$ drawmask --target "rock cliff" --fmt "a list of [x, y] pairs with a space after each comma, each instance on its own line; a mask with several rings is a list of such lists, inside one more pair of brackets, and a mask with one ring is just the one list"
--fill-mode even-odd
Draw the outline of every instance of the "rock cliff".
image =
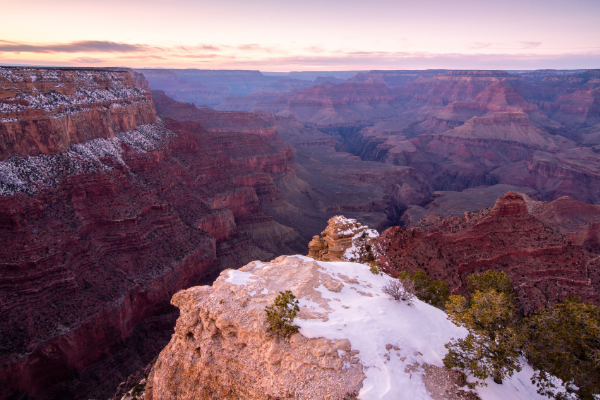
[[370, 229], [366, 226], [363, 226], [354, 219], [349, 219], [342, 216], [335, 216], [328, 221], [328, 225], [320, 236], [314, 236], [309, 245], [309, 257], [322, 261], [341, 261], [343, 260], [362, 263], [374, 261], [375, 257], [372, 249], [376, 242], [379, 234], [376, 230]]
[[0, 67], [0, 161], [15, 155], [57, 154], [68, 150], [71, 145], [98, 138], [113, 138], [117, 133], [134, 129], [139, 125], [156, 123], [156, 114], [152, 103], [148, 85], [141, 75], [130, 70], [110, 69], [57, 69]]
[[[301, 251], [306, 243], [297, 244], [298, 234], [291, 228], [283, 226], [260, 210], [282, 202], [273, 178], [291, 171], [292, 156], [279, 139], [268, 142], [257, 134], [228, 130], [206, 131], [197, 123], [162, 119], [150, 124], [140, 124], [133, 113], [126, 118], [134, 125], [133, 129], [112, 131], [108, 136], [102, 125], [91, 125], [83, 142], [72, 144], [66, 140], [50, 154], [38, 154], [39, 148], [24, 157], [20, 153], [0, 162], [0, 308], [4, 321], [0, 328], [0, 398], [27, 396], [41, 399], [107, 397], [113, 394], [118, 383], [150, 361], [167, 342], [177, 313], [167, 302], [176, 291], [210, 279], [226, 266], [241, 266], [253, 259], [271, 259], [278, 254]], [[121, 78], [136, 77], [132, 72], [109, 73], [117, 81], [104, 84], [118, 86]], [[137, 77], [132, 90], [149, 94]], [[72, 108], [68, 118], [79, 118], [79, 109]], [[1, 124], [25, 123], [28, 117]], [[76, 77], [89, 72], [68, 70]], [[149, 115], [155, 116], [152, 103], [148, 103]], [[57, 77], [65, 71], [56, 70]]]
[[488, 269], [504, 271], [509, 275], [526, 313], [564, 299], [569, 294], [577, 295], [595, 304], [600, 304], [599, 292], [600, 284], [600, 259], [597, 254], [596, 229], [600, 208], [570, 199], [565, 198], [546, 203], [533, 201], [518, 193], [508, 192], [489, 209], [465, 213], [461, 216], [442, 217], [434, 215], [425, 216], [415, 228], [392, 227], [383, 232], [377, 245], [377, 250], [380, 254], [379, 260], [383, 269], [393, 275], [405, 270], [413, 272], [419, 268], [435, 279], [445, 279], [451, 291], [465, 293], [468, 276], [473, 273], [480, 273]]
[[[443, 344], [452, 337], [463, 337], [465, 332], [447, 320], [445, 313], [417, 300], [413, 306], [392, 300], [380, 288], [391, 278], [371, 273], [366, 265], [344, 262], [318, 262], [303, 256], [286, 257], [282, 256], [268, 263], [253, 262], [238, 270], [227, 270], [210, 286], [194, 287], [176, 294], [172, 301], [181, 311], [174, 334], [169, 344], [160, 354], [146, 382], [143, 400], [194, 399], [389, 399], [408, 398], [417, 400], [444, 399], [542, 399], [528, 379], [534, 371], [528, 366], [500, 386], [489, 380], [488, 386], [473, 392], [459, 382], [458, 375], [443, 368], [441, 361], [446, 352]], [[280, 291], [290, 290], [299, 301], [300, 310], [293, 322], [300, 331], [288, 339], [269, 334], [264, 308], [272, 304]]]

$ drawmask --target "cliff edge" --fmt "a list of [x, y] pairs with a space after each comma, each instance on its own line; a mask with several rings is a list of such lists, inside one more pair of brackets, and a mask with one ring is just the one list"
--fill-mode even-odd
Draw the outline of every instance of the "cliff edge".
[[[196, 287], [177, 293], [171, 301], [182, 311], [171, 342], [160, 354], [147, 381], [143, 399], [399, 399], [542, 399], [528, 380], [533, 371], [528, 366], [501, 385], [490, 382], [475, 393], [466, 388], [459, 388], [456, 373], [443, 368], [442, 359], [447, 352], [443, 345], [453, 337], [463, 337], [467, 332], [449, 322], [444, 312], [417, 300], [411, 305], [393, 300], [380, 289], [391, 277], [371, 273], [368, 266], [347, 262], [323, 262], [300, 256], [282, 256], [269, 263], [251, 262], [239, 270], [224, 270], [213, 285]], [[280, 291], [291, 290], [299, 301], [300, 310], [293, 322], [301, 329], [288, 340], [268, 334], [264, 308], [272, 304]]]

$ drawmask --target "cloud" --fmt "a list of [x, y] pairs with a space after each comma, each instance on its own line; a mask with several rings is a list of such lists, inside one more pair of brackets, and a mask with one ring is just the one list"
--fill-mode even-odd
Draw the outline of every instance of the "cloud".
[[532, 49], [538, 47], [543, 43], [541, 42], [519, 42], [519, 45], [520, 43], [522, 49]]
[[199, 44], [200, 45], [192, 46], [175, 46], [171, 48], [172, 50], [176, 51], [178, 50], [191, 53], [191, 52], [204, 51], [220, 51], [222, 47], [213, 45]]
[[78, 41], [67, 43], [43, 44], [31, 44], [16, 42], [12, 42], [0, 40], [0, 52], [27, 53], [83, 53], [87, 52], [92, 53], [129, 53], [144, 52], [152, 50], [157, 50], [157, 48], [148, 45], [120, 43], [118, 42], [93, 40], [85, 41]]
[[266, 46], [254, 43], [234, 45], [201, 43], [193, 45], [181, 45], [176, 43], [156, 45], [152, 44], [134, 44], [102, 40], [94, 41], [79, 41], [67, 43], [29, 43], [0, 40], [0, 52], [3, 63], [56, 64], [66, 65], [89, 64], [129, 66], [134, 68], [145, 67], [185, 68], [190, 67], [236, 69], [287, 70], [319, 70], [420, 69], [430, 68], [465, 69], [594, 68], [600, 61], [600, 51], [596, 49], [574, 52], [573, 50], [544, 54], [539, 48], [542, 43], [526, 41], [507, 43], [469, 42], [464, 53], [439, 53], [419, 51], [367, 51], [359, 48], [327, 49], [317, 44], [294, 47]]
[[80, 57], [78, 58], [70, 59], [70, 61], [75, 63], [82, 64], [80, 63], [87, 64], [96, 64], [105, 63], [105, 60], [89, 57]]
[[[213, 64], [215, 68], [248, 68], [264, 70], [294, 70], [298, 69], [315, 70], [330, 70], [334, 69], [347, 70], [395, 69], [511, 69], [533, 69], [548, 68], [567, 69], [588, 68], [600, 61], [600, 53], [583, 55], [579, 54], [542, 55], [532, 53], [526, 54], [466, 54], [460, 53], [442, 54], [426, 52], [387, 52], [349, 51], [347, 52], [329, 52], [325, 54], [308, 54], [262, 58], [258, 59], [240, 58], [225, 60], [219, 64]], [[222, 60], [218, 59], [214, 63], [218, 63]]]
[[221, 47], [235, 50], [248, 51], [260, 51], [267, 52], [271, 53], [271, 52], [275, 51], [275, 48], [268, 46], [264, 46], [259, 44], [251, 43], [249, 44], [233, 45], [224, 45]]
[[480, 49], [489, 47], [493, 44], [490, 42], [474, 42], [468, 47], [471, 49]]

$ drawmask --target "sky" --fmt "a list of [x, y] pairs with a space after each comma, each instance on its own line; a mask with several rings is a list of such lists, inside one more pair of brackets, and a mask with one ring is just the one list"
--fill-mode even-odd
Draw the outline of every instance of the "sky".
[[439, 68], [450, 69], [581, 69], [600, 68], [600, 0], [411, 0], [305, 0], [301, 1], [279, 0], [161, 0], [0, 0], [0, 65], [115, 66], [142, 68], [249, 69], [274, 72], [328, 70], [417, 69]]

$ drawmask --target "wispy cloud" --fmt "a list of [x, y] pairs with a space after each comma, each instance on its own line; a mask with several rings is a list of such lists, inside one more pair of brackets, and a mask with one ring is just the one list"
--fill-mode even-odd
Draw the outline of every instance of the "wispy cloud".
[[519, 43], [522, 47], [520, 48], [525, 49], [532, 49], [538, 47], [543, 43], [541, 42], [519, 42]]
[[83, 53], [87, 52], [94, 53], [125, 53], [144, 52], [158, 49], [155, 47], [142, 44], [132, 44], [107, 41], [92, 40], [86, 41], [78, 41], [66, 43], [42, 44], [31, 44], [19, 42], [12, 42], [0, 40], [0, 52], [29, 53]]
[[556, 52], [547, 54], [540, 50], [541, 42], [521, 42], [503, 43], [473, 42], [466, 44], [464, 53], [441, 53], [417, 51], [369, 51], [361, 48], [327, 49], [318, 44], [284, 47], [263, 45], [252, 43], [234, 45], [202, 43], [194, 45], [182, 45], [175, 43], [158, 45], [152, 44], [137, 44], [106, 41], [81, 41], [66, 43], [25, 43], [0, 40], [0, 54], [3, 63], [11, 62], [15, 63], [107, 66], [114, 65], [137, 67], [160, 67], [245, 68], [269, 70], [320, 69], [350, 69], [355, 70], [392, 68], [397, 69], [446, 68], [453, 69], [485, 68], [510, 69], [543, 68], [590, 68], [589, 65], [598, 65], [600, 54], [598, 49], [576, 52]]
[[471, 49], [478, 49], [487, 48], [491, 46], [493, 44], [489, 42], [475, 42], [468, 46]]
[[105, 62], [103, 59], [101, 59], [90, 57], [77, 57], [79, 58], [74, 58], [69, 61], [79, 64], [101, 64]]
[[499, 50], [520, 50], [533, 49], [541, 46], [542, 42], [524, 41], [517, 42], [505, 43], [481, 42], [473, 42], [469, 43], [466, 47], [473, 50], [485, 49], [492, 50], [490, 49]]

